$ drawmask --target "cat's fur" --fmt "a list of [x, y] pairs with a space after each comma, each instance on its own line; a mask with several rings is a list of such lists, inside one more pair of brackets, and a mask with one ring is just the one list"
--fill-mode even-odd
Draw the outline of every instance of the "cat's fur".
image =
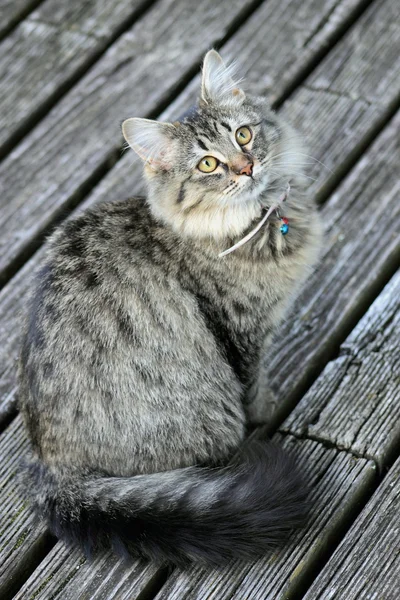
[[[274, 445], [253, 442], [232, 467], [224, 468], [244, 438], [246, 421], [253, 423], [265, 421], [272, 393], [258, 390], [259, 362], [273, 331], [317, 256], [319, 226], [315, 210], [303, 190], [297, 137], [268, 107], [265, 100], [244, 95], [214, 50], [205, 58], [201, 103], [184, 119], [171, 125], [130, 118], [123, 126], [126, 139], [144, 160], [149, 197], [104, 203], [67, 222], [51, 237], [33, 301], [22, 349], [20, 369], [20, 404], [34, 449], [24, 468], [25, 485], [36, 511], [46, 519], [55, 535], [74, 540], [90, 550], [112, 546], [136, 555], [182, 563], [192, 560], [218, 564], [234, 557], [246, 558], [263, 554], [303, 519], [305, 504], [304, 486], [292, 459]], [[292, 190], [281, 212], [290, 219], [290, 233], [283, 237], [275, 214], [251, 241], [224, 258], [217, 256], [257, 224], [265, 209], [278, 200], [290, 179]], [[200, 172], [195, 165], [208, 153], [223, 162], [212, 175]], [[252, 142], [244, 149], [235, 142], [235, 130], [245, 124], [253, 129]], [[250, 161], [254, 162], [252, 177], [239, 172]]]

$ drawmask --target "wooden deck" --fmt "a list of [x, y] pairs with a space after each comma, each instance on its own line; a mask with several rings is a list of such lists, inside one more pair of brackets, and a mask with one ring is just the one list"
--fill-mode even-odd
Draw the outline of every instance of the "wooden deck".
[[[397, 600], [400, 596], [400, 184], [400, 25], [398, 0], [154, 0], [91, 0], [0, 0], [0, 391], [0, 598], [26, 600], [284, 600]], [[33, 271], [41, 264], [43, 240], [56, 224], [73, 212], [101, 200], [129, 196], [141, 190], [140, 167], [130, 154], [121, 154], [120, 122], [129, 115], [174, 118], [194, 101], [199, 83], [198, 69], [203, 55], [212, 46], [220, 48], [224, 58], [237, 57], [247, 72], [247, 89], [270, 96], [273, 105], [304, 133], [310, 152], [319, 161], [309, 165], [310, 189], [318, 201], [326, 231], [323, 259], [304, 289], [265, 363], [281, 402], [269, 433], [299, 456], [312, 482], [314, 509], [307, 526], [281, 552], [252, 564], [236, 563], [220, 571], [193, 568], [186, 571], [161, 569], [140, 560], [129, 564], [108, 554], [89, 563], [78, 551], [71, 551], [34, 524], [29, 509], [22, 502], [17, 484], [18, 463], [28, 445], [16, 407], [16, 365], [20, 326]]]

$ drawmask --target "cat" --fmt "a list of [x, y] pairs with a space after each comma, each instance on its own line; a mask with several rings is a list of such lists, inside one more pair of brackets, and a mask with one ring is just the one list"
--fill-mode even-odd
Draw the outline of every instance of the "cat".
[[[191, 562], [218, 565], [233, 559], [254, 559], [272, 550], [304, 519], [308, 505], [300, 468], [282, 448], [267, 441], [252, 441], [237, 455], [248, 426], [266, 422], [275, 396], [262, 383], [260, 362], [275, 330], [317, 258], [320, 244], [320, 225], [315, 207], [308, 197], [302, 167], [301, 144], [295, 132], [270, 109], [265, 98], [248, 96], [215, 49], [208, 52], [204, 58], [200, 99], [195, 107], [173, 124], [135, 118], [123, 122], [124, 139], [143, 160], [148, 197], [102, 203], [65, 222], [50, 237], [24, 333], [19, 370], [19, 403], [33, 448], [23, 467], [23, 484], [34, 509], [55, 535], [79, 545], [89, 553], [109, 548], [135, 556], [185, 565]], [[259, 230], [246, 241], [241, 240], [257, 226]]]

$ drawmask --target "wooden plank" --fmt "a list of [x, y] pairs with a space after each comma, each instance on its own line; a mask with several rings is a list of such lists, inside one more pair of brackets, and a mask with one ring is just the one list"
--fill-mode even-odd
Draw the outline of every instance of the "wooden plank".
[[[186, 1], [161, 0], [144, 18], [115, 44], [97, 64], [0, 166], [0, 180], [4, 181], [0, 199], [0, 210], [4, 212], [3, 224], [0, 228], [0, 281], [4, 281], [22, 262], [24, 253], [31, 251], [37, 237], [68, 207], [77, 203], [86, 190], [117, 160], [120, 137], [118, 124], [126, 115], [148, 115], [161, 106], [187, 75], [208, 47], [225, 37], [232, 22], [239, 25], [241, 16], [256, 3], [249, 0], [233, 0], [228, 12], [222, 3]], [[249, 87], [258, 85], [261, 79], [267, 86], [278, 85], [278, 95], [286, 92], [295, 79], [285, 79], [289, 64], [293, 63], [298, 72], [308, 69], [320, 54], [352, 20], [367, 0], [330, 0], [317, 6], [316, 0], [273, 0], [259, 7], [257, 15], [228, 49], [227, 56], [232, 52], [249, 70]], [[258, 41], [257, 52], [248, 43], [249, 39]], [[302, 16], [299, 28], [295, 16], [298, 11]], [[264, 68], [269, 70], [268, 75], [259, 77]], [[280, 25], [278, 37], [276, 23], [278, 16]], [[386, 97], [392, 98], [390, 88]], [[281, 79], [285, 85], [279, 87]]]
[[[375, 457], [379, 459], [381, 469], [400, 448], [399, 385], [400, 351], [398, 341], [400, 314], [400, 270], [393, 278], [365, 315], [343, 346], [341, 355], [328, 366], [293, 413], [282, 426], [281, 432], [303, 442], [309, 438], [325, 447], [344, 448], [356, 459], [354, 452], [374, 458], [368, 463], [376, 467]], [[351, 512], [362, 499], [362, 495], [366, 490], [354, 482], [352, 492], [358, 495], [350, 511], [341, 509], [336, 517], [332, 511], [318, 535], [310, 534], [318, 518], [326, 516], [325, 508], [320, 500], [315, 502], [315, 510], [308, 528], [298, 538], [295, 543], [297, 555], [288, 557], [285, 552], [272, 563], [263, 560], [239, 570], [235, 564], [221, 572], [194, 569], [184, 572], [176, 571], [159, 593], [159, 599], [173, 600], [183, 597], [188, 599], [205, 600], [213, 598], [227, 598], [238, 600], [243, 598], [278, 599], [298, 597], [311, 579], [315, 567], [329, 552], [329, 543], [323, 540], [332, 527], [337, 540], [345, 528]], [[302, 426], [304, 422], [308, 424], [315, 415], [322, 420], [321, 432]], [[307, 458], [307, 468], [318, 477], [315, 459]], [[338, 491], [331, 489], [330, 503], [334, 504]], [[306, 551], [311, 536], [315, 546], [312, 552]], [[353, 567], [348, 577], [357, 577]], [[387, 569], [394, 567], [388, 559]], [[348, 549], [340, 555], [347, 556]], [[317, 597], [310, 593], [310, 600]], [[373, 525], [373, 531], [377, 532], [377, 526]], [[400, 483], [396, 495], [400, 494]], [[326, 415], [324, 419], [323, 412], [326, 408]], [[325, 592], [330, 588], [325, 585]], [[346, 365], [343, 369], [343, 359]]]
[[14, 27], [32, 11], [43, 0], [2, 0], [0, 8], [0, 39], [6, 36], [10, 31]]
[[[347, 0], [339, 3], [334, 7], [326, 2], [326, 13], [315, 10], [314, 0], [291, 2], [281, 4], [280, 0], [272, 0], [259, 8], [227, 45], [227, 57], [236, 51], [249, 68], [248, 77], [248, 88], [259, 85], [260, 72], [258, 66], [261, 61], [268, 73], [263, 77], [264, 85], [274, 89], [274, 81], [279, 87], [291, 60], [297, 63], [299, 69], [311, 61], [309, 47], [317, 54], [353, 16], [359, 6], [356, 2]], [[19, 153], [13, 152], [14, 161], [12, 174], [8, 170], [13, 164], [8, 160], [4, 161], [4, 171], [9, 173], [8, 183], [0, 197], [0, 203], [8, 204], [9, 218], [4, 220], [3, 241], [4, 271], [28, 239], [31, 231], [41, 227], [41, 223], [57, 210], [59, 204], [63, 205], [69, 201], [70, 181], [76, 181], [76, 176], [83, 178], [90, 165], [79, 166], [81, 153], [84, 163], [84, 155], [97, 145], [93, 140], [82, 150], [83, 133], [74, 129], [72, 143], [78, 147], [71, 146], [69, 152], [74, 152], [73, 164], [74, 172], [68, 170], [66, 183], [59, 186], [54, 182], [54, 177], [64, 178], [64, 167], [57, 167], [54, 163], [60, 153], [60, 166], [67, 161], [62, 145], [46, 156], [46, 151], [41, 152], [38, 163], [30, 151], [31, 143]], [[40, 261], [39, 254], [0, 292], [0, 340], [0, 423], [8, 418], [15, 409], [15, 366], [18, 349], [20, 325], [26, 294], [30, 284], [30, 275]], [[90, 196], [84, 206], [106, 199], [128, 196], [142, 191], [141, 166], [137, 161], [132, 167], [133, 157], [131, 153], [127, 153], [101, 182]], [[198, 79], [179, 98], [174, 104], [163, 113], [162, 118], [169, 119], [180, 114], [197, 95], [199, 87]], [[254, 37], [258, 40], [261, 56], [250, 49], [247, 55], [246, 44], [257, 24], [261, 24]], [[281, 40], [296, 40], [296, 45], [289, 43], [292, 53], [277, 52]], [[303, 28], [297, 32], [292, 10], [302, 14]], [[280, 15], [280, 37], [275, 35], [277, 25], [273, 17], [275, 12]], [[318, 138], [320, 124], [316, 123], [312, 136]], [[279, 94], [283, 94], [291, 82], [287, 79]], [[281, 6], [286, 6], [287, 11], [280, 12]], [[34, 203], [30, 197], [31, 193], [36, 196]], [[5, 251], [11, 253], [6, 258]], [[101, 143], [98, 138], [97, 147]], [[306, 28], [308, 21], [310, 28]]]
[[[176, 572], [156, 598], [198, 599], [202, 598], [230, 598], [232, 593], [236, 599], [250, 598], [257, 600], [285, 598], [306, 579], [313, 564], [329, 546], [363, 494], [367, 491], [375, 478], [376, 472], [374, 464], [364, 459], [358, 459], [335, 449], [326, 449], [321, 444], [308, 440], [298, 440], [294, 437], [277, 435], [277, 442], [284, 445], [297, 456], [299, 461], [304, 464], [305, 476], [310, 480], [311, 498], [314, 508], [306, 531], [299, 532], [288, 546], [278, 554], [253, 564], [236, 563], [233, 567], [217, 571], [211, 570], [205, 574], [203, 569], [193, 569], [184, 573]], [[134, 563], [132, 576], [131, 568], [114, 559], [99, 559], [89, 567], [81, 568], [82, 558], [78, 552], [67, 554], [58, 543], [38, 570], [33, 573], [16, 598], [29, 598], [41, 591], [35, 598], [42, 600], [49, 597], [72, 600], [78, 597], [113, 599], [135, 598], [136, 590], [131, 594], [131, 579], [140, 574], [139, 566]], [[282, 574], [293, 570], [294, 576], [282, 588]], [[151, 568], [142, 563], [146, 576]], [[299, 564], [304, 565], [303, 569], [298, 568]], [[154, 578], [156, 572], [150, 571]]]
[[400, 587], [400, 460], [399, 458], [380, 486], [313, 585], [305, 596], [303, 600], [368, 600], [373, 599], [398, 600]]
[[65, 2], [61, 0], [47, 0], [15, 29], [0, 45], [0, 82], [2, 93], [0, 97], [0, 157], [4, 155], [15, 142], [37, 120], [100, 55], [108, 46], [148, 3], [144, 0], [125, 0], [115, 3], [104, 0], [93, 2]]
[[328, 364], [324, 371], [286, 420], [282, 428], [283, 431], [333, 444], [338, 447], [372, 459], [383, 469], [389, 458], [400, 449], [400, 346], [399, 342], [400, 320], [400, 272], [398, 272], [388, 284], [341, 347], [339, 356]]
[[[0, 597], [4, 600], [13, 596], [54, 543], [43, 526], [34, 522], [33, 515], [22, 499], [17, 477], [18, 466], [22, 456], [26, 454], [29, 446], [21, 418], [17, 417], [0, 438], [0, 497], [1, 501], [0, 522]], [[93, 562], [87, 561], [79, 551], [72, 551], [58, 542], [34, 575], [31, 583], [35, 590], [25, 597], [23, 590], [17, 596], [23, 598], [34, 596], [39, 599], [58, 598], [67, 599], [66, 593], [60, 585], [60, 581], [70, 581], [74, 576], [75, 594], [70, 595], [71, 600], [81, 597], [76, 590], [84, 591], [89, 598], [92, 590], [97, 589], [99, 598], [134, 599], [139, 594], [157, 584], [164, 573], [154, 566], [133, 560], [128, 566], [122, 559], [117, 559], [110, 554], [104, 555]], [[119, 588], [123, 585], [127, 595], [121, 597]], [[110, 577], [104, 578], [100, 576], [107, 569]], [[45, 569], [47, 573], [43, 581], [41, 574]]]
[[21, 498], [17, 483], [17, 476], [18, 466], [22, 455], [26, 453], [28, 447], [28, 443], [19, 418], [0, 437], [0, 497], [1, 501], [0, 522], [0, 597], [4, 600], [12, 596], [33, 568], [47, 552], [50, 545], [50, 540], [43, 527], [34, 523], [33, 517]]
[[326, 231], [325, 236], [324, 251], [318, 267], [295, 303], [290, 316], [280, 329], [275, 345], [265, 360], [266, 368], [270, 375], [271, 385], [282, 400], [277, 415], [278, 422], [288, 413], [296, 400], [337, 351], [339, 346], [365, 311], [392, 273], [396, 270], [400, 260], [400, 204], [398, 200], [399, 183], [398, 179], [400, 112], [379, 137], [323, 208], [321, 212]]
[[[296, 534], [288, 546], [272, 556], [260, 560], [252, 564], [236, 563], [219, 570], [195, 568], [183, 571], [177, 569], [167, 581], [156, 597], [157, 600], [218, 600], [226, 599], [245, 600], [289, 600], [301, 592], [318, 562], [324, 555], [332, 544], [335, 537], [339, 535], [363, 494], [368, 490], [375, 477], [375, 469], [373, 463], [362, 459], [358, 459], [336, 449], [326, 449], [321, 444], [307, 440], [300, 440], [288, 435], [284, 440], [284, 445], [297, 456], [304, 469], [311, 491], [310, 497], [313, 507], [306, 529]], [[283, 443], [277, 434], [277, 443]]]
[[28, 582], [24, 585], [16, 595], [13, 600], [25, 600], [30, 597], [39, 600], [71, 600], [95, 598], [99, 600], [133, 600], [151, 592], [159, 583], [162, 572], [153, 565], [135, 561], [128, 562], [106, 553], [89, 562], [78, 550], [71, 551], [59, 542], [51, 551], [32, 575]]

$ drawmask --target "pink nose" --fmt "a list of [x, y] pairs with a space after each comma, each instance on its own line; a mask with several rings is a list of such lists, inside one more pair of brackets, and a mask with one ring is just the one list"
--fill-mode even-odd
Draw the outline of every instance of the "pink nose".
[[251, 176], [253, 171], [253, 162], [243, 155], [239, 155], [232, 160], [231, 167], [234, 173], [238, 175], [244, 175]]
[[240, 171], [239, 174], [244, 175], [251, 176], [253, 171], [253, 164], [252, 162], [248, 162]]

